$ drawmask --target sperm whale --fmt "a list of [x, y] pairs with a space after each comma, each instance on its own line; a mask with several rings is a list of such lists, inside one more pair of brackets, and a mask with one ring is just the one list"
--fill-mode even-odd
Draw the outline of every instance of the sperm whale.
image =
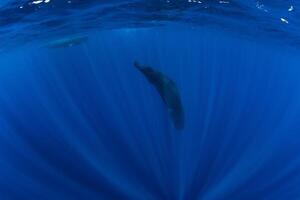
[[50, 48], [61, 48], [72, 47], [76, 45], [79, 45], [87, 41], [89, 39], [85, 36], [71, 36], [63, 38], [55, 40], [54, 40], [48, 43], [46, 46]]
[[134, 65], [146, 78], [156, 89], [161, 97], [167, 108], [170, 116], [173, 122], [174, 126], [177, 130], [180, 130], [184, 128], [184, 113], [179, 91], [174, 81], [172, 80], [162, 73], [152, 68], [147, 66], [143, 66], [136, 62], [135, 61]]

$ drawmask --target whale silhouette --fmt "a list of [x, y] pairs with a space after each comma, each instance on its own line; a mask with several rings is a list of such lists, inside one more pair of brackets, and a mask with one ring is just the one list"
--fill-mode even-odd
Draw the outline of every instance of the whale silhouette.
[[150, 67], [146, 66], [141, 66], [139, 63], [135, 62], [134, 65], [146, 78], [156, 89], [160, 95], [167, 108], [173, 122], [174, 126], [177, 130], [180, 130], [184, 128], [184, 113], [182, 104], [179, 92], [175, 83], [175, 82], [162, 73]]
[[66, 37], [55, 40], [52, 41], [45, 45], [48, 47], [51, 48], [63, 48], [72, 47], [76, 45], [79, 45], [87, 41], [89, 39], [85, 36], [68, 36], [70, 37]]

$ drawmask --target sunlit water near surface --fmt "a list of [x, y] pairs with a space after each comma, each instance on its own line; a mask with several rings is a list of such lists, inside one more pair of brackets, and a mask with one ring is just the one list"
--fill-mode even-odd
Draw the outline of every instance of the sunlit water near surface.
[[[296, 200], [300, 199], [300, 12], [300, 2], [291, 0], [281, 1], [207, 1], [189, 0], [167, 1], [69, 0], [7, 1], [0, 1], [0, 190], [0, 200], [106, 199], [153, 200]], [[174, 81], [179, 91], [184, 111], [184, 130], [175, 130], [167, 108], [158, 92], [133, 65], [135, 61], [161, 72]]]

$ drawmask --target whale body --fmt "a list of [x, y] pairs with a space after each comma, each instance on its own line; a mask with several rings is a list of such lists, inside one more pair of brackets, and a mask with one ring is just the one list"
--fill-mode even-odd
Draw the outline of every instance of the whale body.
[[177, 130], [180, 130], [184, 128], [184, 113], [182, 104], [179, 92], [175, 83], [175, 82], [162, 73], [150, 67], [146, 66], [141, 66], [139, 63], [135, 62], [134, 65], [146, 78], [156, 89], [167, 107], [170, 116], [173, 122], [174, 126]]
[[85, 36], [71, 36], [63, 38], [62, 38], [49, 42], [46, 46], [50, 48], [61, 48], [72, 47], [76, 45], [79, 45], [87, 41], [89, 39]]

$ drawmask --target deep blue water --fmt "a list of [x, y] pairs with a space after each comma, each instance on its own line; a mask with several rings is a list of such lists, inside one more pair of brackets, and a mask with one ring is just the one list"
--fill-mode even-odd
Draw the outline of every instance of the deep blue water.
[[[0, 200], [83, 200], [87, 199], [172, 200], [300, 200], [300, 11], [300, 3], [295, 1], [193, 1], [120, 1], [80, 0], [66, 1], [50, 0], [49, 2], [27, 1], [1, 1], [0, 8]], [[175, 130], [164, 103], [156, 90], [133, 65], [134, 61], [150, 66], [171, 78], [177, 85], [184, 109], [185, 125], [183, 130]]]

